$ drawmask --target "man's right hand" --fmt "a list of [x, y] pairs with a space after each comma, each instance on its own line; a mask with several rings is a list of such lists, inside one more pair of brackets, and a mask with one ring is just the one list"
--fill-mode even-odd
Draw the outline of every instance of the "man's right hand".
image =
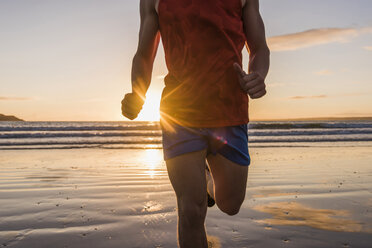
[[144, 103], [144, 100], [137, 94], [131, 93], [127, 93], [121, 103], [122, 105], [121, 109], [122, 111], [123, 116], [124, 116], [131, 120], [135, 119], [138, 115], [141, 110]]

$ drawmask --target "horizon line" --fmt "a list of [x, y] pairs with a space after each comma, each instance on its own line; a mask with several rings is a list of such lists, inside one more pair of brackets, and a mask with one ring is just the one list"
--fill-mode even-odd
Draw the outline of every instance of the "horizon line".
[[[359, 117], [313, 117], [291, 118], [258, 118], [250, 119], [249, 122], [266, 121], [316, 121], [323, 120], [323, 121], [330, 120], [328, 121], [337, 120], [372, 120], [372, 116], [361, 116]], [[53, 121], [43, 120], [45, 121], [32, 121], [22, 120], [25, 122], [124, 122], [122, 121], [129, 122], [159, 122], [159, 120], [77, 120], [71, 121], [67, 120]]]

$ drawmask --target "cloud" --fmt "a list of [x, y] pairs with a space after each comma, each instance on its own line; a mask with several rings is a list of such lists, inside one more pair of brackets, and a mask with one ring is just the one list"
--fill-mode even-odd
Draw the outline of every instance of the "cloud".
[[336, 115], [341, 116], [372, 116], [372, 112], [366, 112], [354, 111], [350, 111], [348, 112], [342, 112], [336, 113]]
[[268, 38], [268, 45], [272, 51], [290, 51], [331, 43], [347, 43], [352, 39], [362, 34], [372, 32], [372, 27], [367, 27], [365, 28], [327, 28], [313, 29], [301, 32], [276, 36]]
[[326, 94], [319, 95], [301, 96], [293, 96], [288, 98], [288, 99], [293, 100], [313, 99], [329, 98], [332, 97], [348, 97], [361, 96], [370, 95], [370, 93], [368, 92], [356, 92], [354, 93], [341, 94], [329, 95], [324, 95]]
[[368, 92], [357, 92], [355, 93], [340, 94], [335, 96], [343, 96], [341, 97], [346, 96], [346, 97], [353, 96], [362, 96], [369, 95], [372, 93]]
[[0, 101], [23, 101], [32, 100], [32, 98], [26, 97], [12, 97], [0, 96]]
[[285, 82], [287, 83], [279, 82], [269, 82], [268, 81], [267, 86], [273, 88], [279, 87], [278, 88], [282, 87], [286, 87], [294, 85], [297, 85], [293, 83], [291, 83]]
[[315, 74], [319, 75], [323, 75], [321, 76], [325, 75], [329, 75], [333, 74], [333, 72], [329, 70], [323, 70], [315, 72]]
[[267, 86], [274, 87], [282, 87], [288, 85], [287, 83], [268, 83]]
[[100, 102], [106, 102], [109, 100], [106, 98], [90, 98], [86, 99], [81, 99], [81, 102], [89, 103]]
[[296, 100], [308, 99], [321, 98], [326, 98], [330, 96], [327, 95], [315, 95], [311, 96], [295, 96], [289, 97], [289, 99]]
[[364, 50], [372, 51], [372, 46], [366, 46], [362, 48], [366, 49]]

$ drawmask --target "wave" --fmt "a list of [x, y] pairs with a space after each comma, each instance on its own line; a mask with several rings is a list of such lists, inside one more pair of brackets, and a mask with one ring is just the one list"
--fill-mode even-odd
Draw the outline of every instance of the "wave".
[[148, 130], [150, 131], [130, 131], [122, 132], [124, 131], [118, 132], [103, 132], [97, 131], [89, 132], [83, 131], [85, 132], [70, 132], [72, 131], [64, 132], [55, 131], [43, 132], [22, 132], [24, 131], [18, 132], [6, 132], [0, 133], [0, 138], [9, 139], [35, 138], [63, 138], [67, 137], [72, 138], [77, 138], [100, 137], [137, 137], [135, 136], [145, 137], [149, 136], [152, 137], [161, 136], [161, 130], [152, 130], [154, 131]]
[[[59, 139], [44, 141], [41, 140], [33, 141], [32, 140], [28, 141], [22, 140], [3, 143], [0, 143], [0, 147], [11, 146], [27, 146], [50, 145], [106, 145], [129, 144], [161, 144], [161, 139], [152, 139], [154, 138], [147, 139], [141, 138], [143, 139], [129, 140], [80, 140], [57, 140]], [[372, 141], [372, 136], [361, 137], [359, 136], [357, 137], [318, 137], [314, 138], [310, 137], [299, 137], [285, 138], [253, 139], [249, 139], [249, 143], [278, 143], [276, 142], [285, 143], [291, 143], [314, 142], [353, 142], [368, 141]]]
[[76, 141], [70, 141], [72, 142], [66, 141], [62, 141], [54, 140], [56, 141], [42, 142], [38, 141], [34, 142], [18, 142], [0, 143], [0, 147], [5, 146], [28, 146], [49, 145], [107, 145], [128, 144], [161, 144], [161, 140], [147, 140], [135, 141], [137, 140], [127, 141], [80, 141], [82, 142]]
[[[4, 123], [0, 123], [0, 132], [21, 131], [25, 131], [29, 132], [36, 131], [125, 131], [160, 130], [160, 126], [159, 122], [24, 122], [20, 123], [16, 122], [8, 122]], [[252, 130], [277, 130], [300, 129], [341, 129], [372, 128], [372, 122], [368, 121], [364, 121], [354, 122], [350, 121], [346, 122], [301, 122], [253, 122], [249, 123], [249, 128]]]
[[[36, 131], [28, 132], [22, 131], [4, 132], [0, 132], [0, 139], [16, 139], [39, 138], [78, 138], [101, 137], [161, 137], [161, 130], [145, 130], [141, 131], [133, 130], [127, 130], [125, 131]], [[372, 128], [364, 128], [358, 129], [352, 128], [354, 129], [322, 129], [308, 130], [304, 129], [284, 130], [249, 130], [248, 133], [250, 137], [263, 136], [263, 137], [276, 136], [295, 136], [304, 135], [309, 136], [332, 135], [349, 135], [368, 134], [372, 134]]]
[[17, 123], [8, 123], [0, 124], [0, 131], [4, 132], [7, 131], [105, 131], [116, 130], [120, 131], [135, 130], [160, 130], [160, 124], [157, 122], [100, 122], [25, 122], [20, 123], [16, 122]]

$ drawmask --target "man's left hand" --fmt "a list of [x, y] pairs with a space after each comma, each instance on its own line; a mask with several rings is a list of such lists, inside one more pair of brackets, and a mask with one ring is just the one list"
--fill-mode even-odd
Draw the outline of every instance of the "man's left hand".
[[257, 99], [262, 97], [266, 94], [266, 90], [265, 79], [259, 74], [260, 73], [254, 72], [247, 74], [241, 67], [238, 63], [234, 63], [234, 68], [238, 75], [239, 82], [242, 89], [253, 99]]

